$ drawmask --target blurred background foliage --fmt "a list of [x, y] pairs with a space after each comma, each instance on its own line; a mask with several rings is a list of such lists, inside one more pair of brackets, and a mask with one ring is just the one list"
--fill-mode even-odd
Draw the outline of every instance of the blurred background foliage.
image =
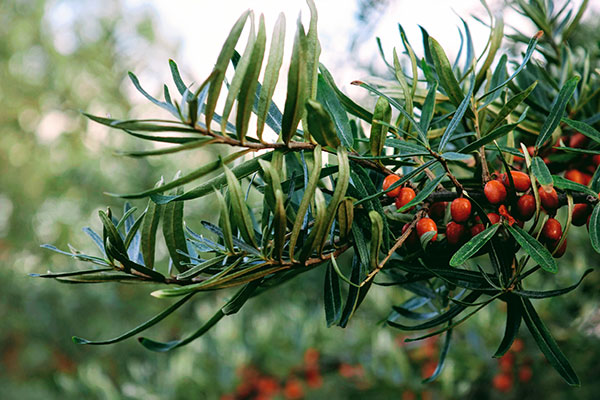
[[[75, 346], [69, 338], [74, 334], [93, 339], [113, 337], [163, 309], [165, 300], [151, 298], [147, 286], [121, 285], [69, 285], [27, 277], [28, 273], [62, 269], [71, 262], [38, 247], [47, 242], [64, 249], [68, 243], [83, 249], [94, 248], [80, 232], [83, 227], [101, 228], [96, 216], [98, 208], [122, 208], [122, 201], [103, 196], [103, 191], [125, 192], [132, 188], [152, 187], [162, 172], [169, 175], [217, 155], [199, 152], [183, 157], [139, 160], [115, 157], [111, 149], [135, 145], [127, 137], [85, 120], [78, 111], [134, 117], [149, 113], [127, 81], [127, 70], [135, 70], [144, 82], [167, 73], [167, 58], [178, 58], [177, 45], [161, 39], [154, 10], [139, 4], [125, 6], [122, 1], [62, 0], [12, 0], [0, 2], [0, 263], [3, 272], [0, 282], [0, 399], [188, 399], [230, 399], [245, 393], [251, 399], [259, 386], [276, 398], [355, 399], [535, 398], [562, 399], [572, 395], [579, 399], [595, 399], [599, 388], [597, 361], [600, 354], [599, 276], [592, 274], [573, 294], [535, 303], [580, 376], [583, 387], [571, 390], [547, 364], [528, 336], [522, 335], [522, 349], [515, 349], [512, 360], [498, 361], [490, 357], [503, 332], [504, 310], [492, 306], [457, 330], [445, 371], [433, 384], [423, 385], [420, 379], [432, 373], [440, 346], [435, 340], [404, 344], [404, 336], [380, 323], [391, 306], [405, 299], [404, 293], [374, 287], [348, 329], [326, 328], [322, 308], [323, 269], [318, 269], [249, 303], [245, 312], [226, 319], [202, 339], [168, 355], [146, 351], [133, 339], [109, 347]], [[196, 328], [224, 300], [222, 296], [204, 294], [149, 333], [158, 339], [170, 339]], [[538, 284], [566, 286], [577, 279], [585, 269], [599, 263], [587, 244], [585, 228], [575, 228], [579, 240], [570, 240], [569, 252], [561, 261], [561, 272]], [[357, 24], [372, 26], [389, 1], [361, 1]], [[199, 203], [187, 210], [187, 221], [193, 229], [203, 219], [214, 220], [210, 203]], [[598, 53], [597, 25], [585, 25], [573, 38]], [[508, 391], [500, 392], [493, 376], [507, 368], [515, 373]]]

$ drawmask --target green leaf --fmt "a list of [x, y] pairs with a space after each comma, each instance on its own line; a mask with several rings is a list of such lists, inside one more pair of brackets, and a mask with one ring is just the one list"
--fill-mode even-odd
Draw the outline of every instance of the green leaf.
[[[128, 199], [142, 198], [163, 192], [163, 191], [173, 189], [198, 179], [206, 175], [219, 169], [221, 165], [229, 163], [249, 153], [249, 150], [243, 150], [229, 155], [222, 159], [207, 163], [196, 170], [182, 177], [175, 179], [172, 181], [159, 187], [136, 193], [123, 194], [105, 193], [110, 196]], [[203, 195], [207, 194], [208, 193], [203, 193]]]
[[429, 36], [429, 47], [434, 65], [442, 87], [443, 87], [451, 102], [458, 107], [462, 103], [465, 96], [460, 87], [452, 69], [452, 67], [442, 47], [436, 40]]
[[599, 195], [588, 187], [560, 176], [556, 175], [552, 175], [552, 178], [554, 187], [563, 190], [568, 190], [574, 192], [580, 192], [585, 193], [594, 197]]
[[518, 297], [509, 293], [507, 296], [507, 313], [505, 331], [504, 336], [500, 344], [493, 357], [497, 358], [501, 357], [509, 350], [517, 335], [519, 330], [522, 318], [522, 310], [521, 303]]
[[169, 60], [169, 65], [173, 79], [174, 82], [180, 94], [183, 95], [187, 89], [187, 87], [183, 81], [179, 72], [178, 67], [174, 60], [170, 59]]
[[184, 280], [193, 278], [197, 276], [209, 268], [216, 266], [223, 263], [227, 256], [225, 255], [219, 255], [214, 257], [199, 264], [195, 265], [188, 270], [184, 272], [177, 275], [177, 279]]
[[306, 101], [305, 105], [307, 112], [307, 117], [308, 131], [316, 141], [318, 143], [323, 146], [327, 146], [335, 148], [340, 145], [340, 141], [336, 132], [333, 120], [330, 115], [326, 110], [319, 102], [310, 99]]
[[288, 72], [287, 92], [282, 121], [282, 130], [281, 135], [284, 143], [288, 144], [296, 133], [298, 125], [304, 114], [304, 104], [307, 97], [308, 89], [306, 59], [306, 39], [303, 27], [299, 18], [297, 24], [297, 28], [292, 51], [292, 55]]
[[155, 156], [175, 153], [199, 148], [214, 142], [214, 139], [210, 137], [205, 137], [188, 143], [177, 146], [165, 148], [143, 151], [117, 151], [116, 154], [122, 156], [134, 157], [135, 158], [140, 157]]
[[600, 143], [600, 132], [591, 126], [583, 122], [579, 121], [572, 120], [568, 118], [562, 118], [561, 121], [565, 123], [572, 128], [593, 140], [598, 143]]
[[341, 294], [338, 277], [332, 270], [332, 265], [327, 265], [324, 284], [324, 304], [327, 327], [337, 323], [341, 317], [342, 307]]
[[262, 141], [262, 135], [272, 99], [279, 77], [280, 69], [282, 64], [285, 39], [285, 27], [286, 23], [284, 14], [281, 12], [273, 28], [273, 35], [271, 41], [268, 59], [257, 108], [257, 137]]
[[317, 86], [317, 101], [322, 104], [332, 117], [333, 122], [337, 136], [341, 142], [345, 147], [350, 148], [353, 146], [353, 139], [348, 117], [346, 112], [335, 91], [327, 81], [322, 73], [318, 75]]
[[[435, 112], [435, 99], [438, 86], [437, 80], [436, 82], [431, 83], [426, 97], [422, 106], [421, 115], [419, 123], [421, 128], [419, 132], [426, 133], [429, 129], [430, 124], [433, 116]], [[426, 135], [421, 136], [421, 141], [427, 145], [428, 142]]]
[[[31, 273], [28, 275], [32, 277], [47, 278], [60, 278], [64, 277], [77, 276], [102, 273], [103, 272], [114, 271], [114, 268], [111, 267], [107, 268], [97, 268], [85, 270], [81, 270], [69, 272], [65, 272], [53, 273], [49, 271], [44, 274]], [[53, 250], [49, 245], [42, 245], [41, 247]], [[69, 254], [61, 251], [61, 253]]]
[[441, 174], [433, 180], [427, 182], [411, 201], [396, 211], [398, 212], [402, 212], [409, 209], [414, 206], [417, 205], [426, 199], [436, 188], [440, 183], [447, 175]]
[[502, 125], [486, 135], [478, 139], [459, 150], [460, 153], [470, 153], [476, 151], [481, 147], [495, 140], [505, 136], [516, 128], [525, 118], [527, 114], [528, 108], [526, 108], [520, 117], [518, 121], [512, 124]]
[[[156, 236], [159, 222], [162, 210], [162, 206], [156, 204], [149, 199], [146, 212], [142, 226], [141, 245], [144, 263], [147, 268], [153, 269], [154, 265]], [[160, 187], [163, 181], [162, 180], [157, 183], [156, 187]]]
[[[503, 30], [504, 24], [501, 13], [494, 18], [486, 4], [484, 4], [487, 10], [491, 21], [490, 22], [491, 29], [489, 39], [489, 49], [488, 54], [477, 74], [475, 84], [476, 90], [480, 87], [486, 77], [487, 72], [490, 68], [495, 58], [497, 52], [500, 47], [504, 34]], [[502, 57], [500, 61], [502, 63]]]
[[347, 112], [365, 121], [370, 123], [373, 118], [372, 114], [361, 106], [356, 103], [347, 96], [337, 87], [333, 78], [330, 73], [323, 64], [319, 64], [319, 68], [321, 75], [328, 86], [332, 88], [340, 103], [344, 108]]
[[[250, 118], [254, 105], [254, 99], [258, 83], [258, 79], [264, 56], [266, 41], [264, 18], [262, 14], [259, 21], [259, 27], [256, 39], [253, 45], [248, 62], [248, 64], [243, 76], [237, 99], [238, 101], [236, 120], [236, 130], [239, 140], [244, 144]], [[238, 68], [242, 69], [243, 56]], [[229, 89], [232, 90], [234, 81]]]
[[145, 91], [141, 86], [137, 77], [132, 72], [128, 72], [129, 77], [133, 84], [140, 93], [149, 100], [156, 105], [168, 111], [175, 116], [178, 117], [178, 113], [176, 108], [171, 104], [164, 102], [158, 100]]
[[233, 215], [233, 219], [240, 232], [241, 235], [245, 242], [257, 248], [257, 246], [255, 239], [253, 226], [244, 198], [240, 183], [235, 175], [227, 166], [223, 166], [228, 186]]
[[493, 237], [500, 226], [500, 224], [493, 224], [472, 238], [466, 243], [454, 254], [450, 260], [449, 264], [454, 267], [456, 267], [462, 264], [475, 254]]
[[531, 167], [531, 171], [541, 185], [549, 185], [553, 183], [553, 179], [551, 174], [548, 168], [544, 162], [540, 157], [537, 156], [532, 158]]
[[541, 243], [531, 236], [525, 231], [516, 225], [512, 226], [505, 224], [505, 226], [511, 234], [527, 254], [529, 254], [534, 261], [543, 269], [552, 273], [556, 273], [558, 269], [556, 261], [551, 254]]
[[593, 269], [587, 269], [584, 273], [578, 282], [568, 287], [554, 290], [544, 291], [523, 290], [519, 290], [515, 289], [513, 292], [520, 296], [537, 299], [559, 296], [563, 295], [570, 292], [574, 290], [581, 284], [584, 279], [589, 273], [593, 272]]
[[[423, 384], [432, 382], [440, 375], [444, 366], [447, 354], [448, 353], [451, 340], [452, 329], [448, 329], [446, 333], [445, 340], [442, 349], [441, 348], [439, 359], [436, 368], [431, 376], [427, 378], [422, 380]], [[451, 321], [449, 321], [447, 326], [451, 326]]]
[[315, 193], [320, 177], [322, 166], [322, 154], [321, 147], [317, 145], [313, 152], [313, 166], [299, 206], [298, 207], [297, 214], [294, 223], [289, 241], [289, 256], [292, 261], [294, 258], [295, 247], [309, 206]]
[[243, 287], [219, 310], [204, 324], [196, 331], [185, 339], [172, 341], [164, 343], [141, 337], [137, 339], [143, 346], [150, 350], [158, 352], [165, 352], [185, 345], [200, 337], [207, 332], [213, 327], [225, 316], [237, 313], [249, 298], [253, 297], [255, 290], [259, 287], [259, 282], [254, 282], [254, 281], [247, 284]]
[[600, 206], [597, 204], [594, 208], [590, 218], [589, 225], [589, 232], [590, 240], [592, 247], [596, 252], [600, 253]]
[[383, 219], [380, 213], [372, 209], [369, 213], [369, 217], [371, 221], [371, 231], [370, 254], [370, 266], [372, 270], [378, 268], [379, 264], [379, 254], [381, 247], [383, 235]]
[[469, 106], [472, 97], [474, 82], [473, 83], [474, 77], [473, 75], [472, 77], [468, 93], [467, 94], [459, 105], [452, 119], [446, 128], [443, 134], [438, 147], [438, 152], [442, 152], [447, 143], [449, 142], [454, 132], [458, 126], [466, 112]]
[[281, 261], [283, 256], [283, 251], [286, 241], [286, 236], [287, 221], [286, 212], [284, 204], [283, 193], [279, 188], [275, 192], [275, 202], [276, 206], [275, 208], [273, 224], [274, 224], [274, 253], [276, 256], [277, 260]]
[[373, 115], [373, 121], [371, 125], [370, 142], [370, 148], [372, 156], [378, 156], [382, 154], [387, 135], [388, 129], [387, 125], [382, 124], [374, 121], [382, 121], [389, 125], [392, 115], [392, 111], [388, 101], [383, 96], [378, 98]]
[[183, 226], [183, 215], [184, 201], [177, 201], [167, 204], [164, 208], [164, 214], [162, 228], [166, 246], [174, 265], [179, 272], [185, 272], [188, 268], [185, 264], [190, 263], [189, 258], [181, 254], [177, 250], [187, 252], [187, 248]]
[[122, 239], [110, 217], [110, 209], [108, 210], [109, 216], [101, 210], [99, 210], [99, 215], [102, 222], [105, 230], [107, 234], [107, 238], [105, 240], [105, 249], [107, 246], [107, 240], [110, 240], [111, 244], [122, 254], [126, 254], [127, 252]]
[[103, 345], [116, 343], [131, 337], [155, 325], [171, 314], [190, 299], [195, 293], [190, 293], [166, 309], [149, 320], [129, 331], [119, 336], [112, 339], [97, 341], [91, 341], [77, 336], [73, 336], [72, 339], [75, 344], [96, 345]]
[[[168, 196], [164, 196], [154, 193], [150, 194], [151, 199], [158, 204], [165, 204], [177, 200], [188, 200], [202, 197], [210, 193], [215, 189], [221, 188], [222, 186], [227, 185], [227, 180], [224, 172], [214, 178], [210, 179], [199, 186], [181, 195]], [[244, 162], [232, 168], [233, 173], [238, 180], [248, 176], [257, 171], [260, 167], [259, 160], [270, 160], [272, 156], [273, 152], [269, 152]]]
[[229, 215], [230, 217], [230, 211], [223, 196], [219, 190], [215, 190], [215, 194], [220, 207], [221, 212], [219, 221], [223, 234], [224, 241], [225, 245], [229, 251], [233, 254], [235, 254], [235, 251], [233, 241], [233, 235]]
[[554, 131], [558, 126], [565, 112], [566, 107], [576, 88], [580, 78], [579, 76], [574, 76], [565, 83], [561, 89], [558, 95], [553, 102], [549, 115], [545, 120], [535, 144], [535, 148], [537, 149], [541, 148], [552, 135]]
[[549, 331], [535, 310], [530, 300], [521, 297], [521, 302], [523, 306], [523, 319], [537, 344], [548, 361], [570, 386], [580, 386], [579, 378], [567, 359], [560, 349]]
[[[510, 77], [498, 85], [489, 90], [476, 100], [479, 101], [501, 89], [514, 79], [523, 69], [526, 65], [530, 59], [534, 51], [539, 39], [539, 34], [536, 34], [530, 41], [526, 50], [524, 58], [522, 62], [519, 66], [513, 73]], [[486, 70], [481, 69], [480, 71], [485, 74]], [[479, 76], [478, 79], [479, 82]]]
[[534, 81], [528, 88], [518, 93], [509, 99], [504, 105], [498, 113], [492, 122], [487, 126], [483, 134], [483, 136], [490, 132], [503, 122], [507, 116], [509, 116], [529, 95], [537, 85], [537, 81]]
[[232, 28], [221, 50], [214, 67], [213, 72], [215, 73], [209, 87], [206, 106], [205, 107], [206, 127], [210, 130], [211, 123], [213, 119], [219, 95], [221, 90], [227, 67], [233, 55], [237, 43], [244, 27], [247, 19], [250, 14], [249, 9], [241, 15]]

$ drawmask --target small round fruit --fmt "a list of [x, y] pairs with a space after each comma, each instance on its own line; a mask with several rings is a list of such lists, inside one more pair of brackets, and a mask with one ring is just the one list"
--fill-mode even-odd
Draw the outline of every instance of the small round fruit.
[[[522, 172], [518, 171], [511, 171], [511, 174], [516, 191], [521, 192], [527, 191], [531, 186], [531, 182], [530, 177], [526, 174]], [[507, 175], [503, 173], [502, 178], [502, 182], [505, 187], [510, 188], [510, 181]]]
[[447, 203], [448, 202], [434, 202], [429, 208], [429, 215], [434, 219], [440, 219], [444, 217], [446, 211]]
[[464, 225], [451, 221], [446, 225], [446, 237], [449, 244], [454, 245], [458, 244], [464, 239], [465, 229]]
[[[401, 178], [399, 176], [394, 174], [391, 174], [386, 176], [384, 180], [382, 185], [382, 189], [385, 191]], [[398, 187], [386, 193], [387, 196], [391, 197], [395, 197], [399, 195], [402, 187]]]
[[533, 373], [531, 367], [527, 366], [528, 365], [524, 365], [519, 368], [518, 374], [519, 380], [520, 381], [524, 383], [525, 383], [530, 381], [532, 377]]
[[490, 222], [492, 225], [500, 222], [500, 216], [496, 213], [491, 212], [487, 214], [487, 216], [490, 221]]
[[470, 231], [471, 237], [473, 237], [485, 230], [485, 226], [481, 223], [478, 223], [471, 227]]
[[511, 389], [513, 384], [513, 380], [511, 375], [506, 373], [502, 373], [495, 376], [494, 375], [493, 382], [493, 387], [497, 390], [501, 392], [509, 392]]
[[436, 240], [437, 238], [437, 226], [435, 222], [430, 218], [421, 218], [417, 223], [416, 227], [419, 238], [425, 234], [426, 233], [432, 231], [436, 232], [436, 233], [431, 240], [432, 242]]
[[535, 203], [535, 199], [533, 195], [527, 194], [520, 197], [517, 202], [517, 209], [519, 217], [523, 220], [527, 221], [531, 219], [535, 213], [536, 204]]
[[593, 160], [594, 165], [596, 166], [600, 165], [600, 154], [596, 154], [598, 155], [594, 155], [592, 160]]
[[538, 192], [540, 197], [541, 203], [545, 210], [549, 212], [554, 212], [558, 208], [559, 204], [558, 194], [554, 188], [550, 188], [550, 190], [548, 193], [543, 187], [539, 187]]
[[[397, 209], [399, 209], [410, 202], [410, 201], [414, 199], [416, 195], [415, 191], [411, 188], [407, 187], [403, 187], [400, 191], [398, 196], [396, 197], [395, 204]], [[410, 209], [405, 211], [409, 211], [413, 208], [412, 207]]]
[[575, 132], [569, 139], [568, 143], [568, 147], [577, 148], [584, 148], [588, 139], [586, 136], [579, 132]]
[[567, 239], [565, 239], [565, 240], [558, 250], [554, 251], [559, 243], [559, 240], [554, 241], [548, 245], [550, 252], [554, 252], [553, 257], [555, 258], [559, 258], [563, 256], [565, 254], [567, 246]]
[[590, 206], [587, 204], [576, 204], [573, 209], [572, 220], [572, 224], [575, 226], [582, 226], [586, 223], [587, 219], [590, 214], [591, 210]]
[[484, 188], [484, 193], [488, 201], [492, 204], [496, 204], [504, 202], [507, 196], [507, 192], [505, 186], [498, 180], [492, 180], [487, 182]]
[[584, 174], [580, 171], [575, 169], [571, 169], [567, 171], [566, 170], [564, 177], [569, 180], [580, 184], [585, 184], [585, 180]]
[[471, 203], [468, 199], [464, 198], [458, 198], [453, 200], [451, 204], [451, 211], [452, 219], [456, 222], [461, 223], [459, 222], [464, 222], [468, 220], [471, 214], [471, 207], [472, 209]]
[[562, 229], [561, 225], [559, 221], [553, 218], [549, 218], [544, 225], [542, 229], [542, 234], [545, 239], [549, 242], [559, 240], [562, 234]]

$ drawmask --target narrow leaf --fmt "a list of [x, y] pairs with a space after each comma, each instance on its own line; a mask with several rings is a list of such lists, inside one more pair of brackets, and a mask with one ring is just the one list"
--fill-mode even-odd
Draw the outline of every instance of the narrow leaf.
[[527, 254], [529, 254], [534, 261], [539, 264], [542, 269], [552, 273], [556, 273], [558, 269], [556, 261], [548, 250], [538, 241], [521, 228], [515, 225], [511, 226], [505, 223], [505, 226], [511, 234]]
[[579, 81], [579, 76], [574, 76], [565, 83], [561, 89], [558, 95], [553, 102], [549, 115], [545, 120], [535, 144], [535, 148], [537, 149], [541, 148], [552, 135], [554, 131], [558, 126], [565, 112], [566, 107], [576, 88]]
[[475, 236], [462, 246], [452, 257], [449, 264], [454, 267], [456, 267], [462, 264], [475, 254], [493, 237], [500, 226], [500, 224], [493, 224]]

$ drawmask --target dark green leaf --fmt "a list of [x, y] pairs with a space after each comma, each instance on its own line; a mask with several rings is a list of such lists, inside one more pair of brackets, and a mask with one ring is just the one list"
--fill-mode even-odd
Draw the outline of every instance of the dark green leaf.
[[521, 296], [529, 298], [534, 298], [536, 299], [552, 297], [563, 295], [577, 288], [581, 283], [586, 276], [594, 270], [592, 269], [587, 269], [584, 273], [578, 282], [570, 286], [565, 288], [547, 291], [518, 290], [516, 288], [513, 292]]
[[518, 333], [522, 318], [522, 309], [520, 300], [515, 296], [511, 294], [508, 294], [507, 299], [507, 313], [505, 331], [504, 337], [494, 355], [495, 358], [502, 357], [510, 348]]
[[572, 120], [568, 118], [562, 118], [561, 121], [567, 124], [572, 128], [588, 137], [596, 142], [600, 143], [600, 132], [591, 126], [583, 122], [579, 121]]
[[297, 27], [288, 74], [287, 87], [287, 92], [282, 121], [282, 130], [281, 135], [284, 143], [289, 143], [296, 132], [299, 123], [303, 116], [305, 111], [304, 104], [307, 97], [308, 88], [306, 60], [306, 39], [303, 27], [299, 18], [297, 23]]
[[341, 295], [338, 276], [332, 271], [332, 265], [328, 265], [325, 276], [324, 289], [324, 304], [327, 326], [329, 327], [338, 322], [341, 316], [342, 306]]
[[555, 188], [564, 190], [568, 190], [574, 192], [581, 192], [596, 197], [598, 194], [586, 186], [557, 175], [552, 175], [553, 184]]
[[523, 309], [523, 318], [531, 334], [548, 361], [570, 386], [580, 386], [579, 378], [567, 359], [560, 349], [549, 331], [543, 322], [539, 317], [529, 299], [521, 298]]
[[472, 238], [459, 249], [452, 257], [450, 261], [450, 266], [456, 267], [462, 264], [475, 254], [493, 237], [500, 226], [500, 224], [493, 224]]
[[322, 73], [318, 75], [317, 86], [317, 101], [322, 104], [332, 117], [332, 118], [337, 136], [343, 145], [348, 148], [351, 148], [353, 144], [353, 139], [347, 114], [335, 91], [326, 80]]
[[[422, 383], [429, 383], [435, 380], [440, 374], [443, 368], [449, 348], [451, 340], [452, 329], [448, 329], [446, 333], [445, 340], [442, 349], [441, 348], [439, 359], [436, 368], [431, 376], [423, 380], [422, 379]], [[452, 323], [449, 320], [448, 327]]]
[[537, 240], [531, 236], [525, 231], [516, 225], [512, 226], [505, 224], [505, 226], [511, 234], [527, 254], [529, 254], [534, 261], [539, 264], [542, 269], [552, 273], [556, 273], [558, 269], [556, 261], [548, 250]]
[[597, 204], [594, 208], [590, 218], [589, 225], [589, 229], [590, 241], [593, 248], [596, 252], [600, 253], [600, 206]]
[[566, 107], [576, 88], [579, 81], [579, 76], [574, 76], [565, 83], [561, 89], [558, 95], [553, 102], [549, 116], [545, 120], [535, 144], [536, 149], [540, 149], [552, 135], [554, 131], [558, 126], [565, 112]]
[[531, 171], [541, 185], [549, 185], [553, 183], [552, 176], [545, 163], [540, 157], [537, 156], [532, 158], [531, 167]]
[[474, 83], [474, 75], [472, 75], [469, 90], [466, 96], [462, 100], [457, 109], [450, 122], [446, 128], [443, 134], [438, 147], [438, 152], [442, 152], [447, 143], [450, 141], [454, 132], [459, 125], [469, 106], [471, 101]]
[[412, 200], [401, 208], [396, 211], [398, 212], [402, 212], [412, 207], [413, 206], [418, 204], [425, 200], [436, 188], [440, 183], [446, 176], [446, 175], [441, 174], [431, 181], [428, 181]]

